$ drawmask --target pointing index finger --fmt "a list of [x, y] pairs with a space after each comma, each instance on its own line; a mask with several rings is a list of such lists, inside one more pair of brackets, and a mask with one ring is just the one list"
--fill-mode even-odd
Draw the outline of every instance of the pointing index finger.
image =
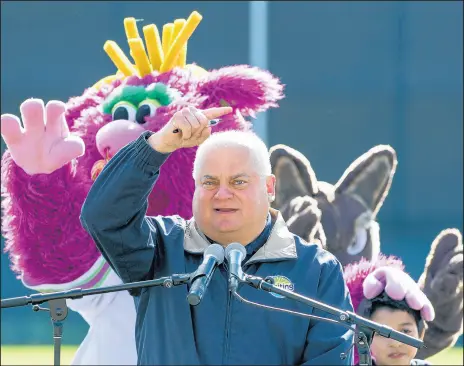
[[216, 107], [214, 108], [210, 108], [202, 111], [203, 113], [209, 121], [210, 120], [215, 119], [223, 116], [232, 112], [232, 108], [230, 107]]

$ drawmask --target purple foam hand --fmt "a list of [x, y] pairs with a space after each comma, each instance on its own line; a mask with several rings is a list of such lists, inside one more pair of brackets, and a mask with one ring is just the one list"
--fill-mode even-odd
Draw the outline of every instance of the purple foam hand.
[[420, 310], [422, 318], [426, 321], [432, 321], [435, 317], [435, 312], [431, 303], [424, 293], [420, 289], [418, 284], [406, 273], [396, 268], [381, 267], [369, 274], [366, 278], [363, 284], [363, 291], [366, 298], [370, 299], [378, 295], [385, 290], [388, 296], [395, 300], [406, 300], [407, 304], [413, 309]]

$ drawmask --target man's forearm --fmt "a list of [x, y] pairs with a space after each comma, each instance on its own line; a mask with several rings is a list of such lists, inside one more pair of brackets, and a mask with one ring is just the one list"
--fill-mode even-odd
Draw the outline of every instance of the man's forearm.
[[[147, 200], [158, 178], [160, 167], [169, 156], [154, 150], [147, 142], [148, 133], [144, 133], [136, 140], [130, 143], [123, 148], [110, 160], [96, 180], [90, 190], [81, 211], [81, 222], [85, 230], [91, 235], [100, 251], [122, 279], [126, 281], [140, 279], [148, 271], [155, 254], [156, 233], [152, 225], [148, 224], [145, 215], [148, 205]], [[139, 267], [136, 274], [128, 267], [134, 268]], [[138, 266], [128, 266], [132, 262], [141, 264]]]

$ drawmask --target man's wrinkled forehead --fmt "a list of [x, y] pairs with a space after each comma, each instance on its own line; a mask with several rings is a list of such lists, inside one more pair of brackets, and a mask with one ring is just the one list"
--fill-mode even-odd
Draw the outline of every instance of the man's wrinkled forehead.
[[241, 174], [246, 174], [250, 176], [255, 173], [256, 169], [252, 156], [251, 151], [245, 147], [237, 146], [229, 147], [221, 146], [204, 152], [200, 160], [199, 173], [200, 176], [209, 175], [213, 176], [226, 175], [231, 176]]

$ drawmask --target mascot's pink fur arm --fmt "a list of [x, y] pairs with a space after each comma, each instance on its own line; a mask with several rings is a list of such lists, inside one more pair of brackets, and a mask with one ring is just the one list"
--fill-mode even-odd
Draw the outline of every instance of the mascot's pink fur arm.
[[[25, 285], [42, 291], [57, 290], [67, 288], [62, 286], [77, 280], [80, 287], [90, 287], [101, 281], [108, 271], [109, 266], [102, 259], [92, 240], [80, 225], [79, 216], [81, 208], [91, 184], [90, 175], [80, 162], [96, 154], [95, 149], [89, 148], [89, 142], [84, 138], [87, 148], [85, 155], [76, 162], [68, 163], [59, 169], [49, 174], [41, 174], [29, 175], [13, 161], [8, 150], [3, 154], [1, 171], [2, 177], [3, 217], [2, 230], [6, 240], [5, 251], [9, 253], [12, 263], [12, 270], [21, 275]], [[66, 118], [72, 134], [72, 126], [81, 119], [84, 108], [98, 105], [102, 100], [97, 93], [88, 90], [83, 96], [71, 99], [67, 104]]]
[[[95, 262], [99, 255], [96, 251], [91, 249], [91, 245], [83, 245], [82, 241], [92, 241], [80, 226], [79, 217], [79, 212], [87, 191], [84, 185], [75, 183], [71, 163], [50, 174], [39, 174], [30, 176], [14, 163], [7, 151], [2, 159], [2, 193], [4, 198], [3, 205], [4, 212], [3, 231], [6, 238], [6, 250], [10, 251], [14, 271], [19, 273], [21, 268], [24, 272], [23, 279], [28, 286], [69, 282], [76, 279]], [[87, 268], [80, 266], [76, 269], [76, 261], [91, 265]]]

